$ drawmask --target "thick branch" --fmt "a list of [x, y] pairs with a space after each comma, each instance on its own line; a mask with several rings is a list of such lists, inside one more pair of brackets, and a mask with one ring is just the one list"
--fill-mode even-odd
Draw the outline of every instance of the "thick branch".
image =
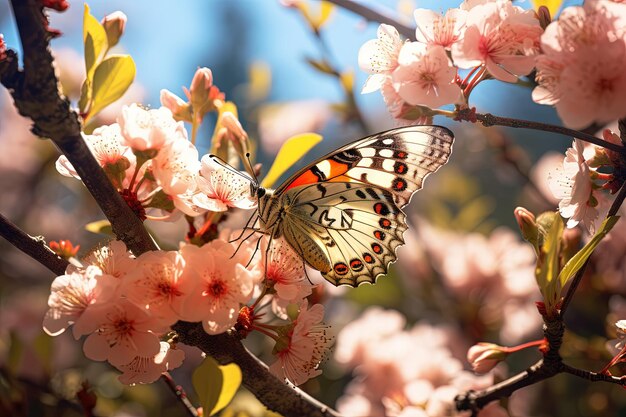
[[92, 155], [81, 136], [81, 127], [76, 113], [70, 109], [69, 101], [59, 93], [57, 80], [53, 65], [53, 59], [49, 49], [49, 36], [44, 26], [44, 18], [40, 0], [11, 0], [12, 5], [24, 52], [24, 71], [17, 70], [17, 55], [10, 50], [0, 68], [0, 81], [12, 94], [16, 107], [21, 114], [32, 119], [34, 123], [32, 130], [38, 136], [50, 138], [72, 164], [112, 225], [114, 233], [137, 255], [157, 248], [140, 220], [120, 196]]
[[212, 336], [207, 335], [200, 323], [177, 322], [172, 328], [178, 333], [181, 342], [190, 345], [196, 346], [222, 364], [235, 362], [242, 369], [244, 386], [254, 393], [261, 402], [269, 409], [287, 417], [325, 417], [338, 416], [339, 414], [330, 408], [311, 397], [299, 389], [291, 387], [268, 372], [267, 366], [253, 355], [248, 352], [236, 335], [228, 333]]
[[395, 27], [399, 33], [407, 38], [411, 39], [415, 39], [415, 28], [412, 28], [400, 22], [388, 13], [371, 9], [364, 5], [352, 0], [329, 0], [327, 1], [361, 16], [367, 20], [373, 22], [388, 24]]
[[31, 237], [2, 215], [0, 213], [0, 236], [2, 236], [14, 246], [37, 261], [57, 275], [63, 275], [68, 264], [67, 261], [57, 256], [50, 248], [46, 246], [45, 241], [41, 238], [35, 237]]

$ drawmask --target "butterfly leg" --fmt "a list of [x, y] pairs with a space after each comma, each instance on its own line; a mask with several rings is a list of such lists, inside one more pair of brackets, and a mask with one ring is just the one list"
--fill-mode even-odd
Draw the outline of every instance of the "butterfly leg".
[[258, 217], [258, 209], [255, 209], [255, 210], [249, 218], [241, 232], [237, 238], [233, 240], [230, 240], [229, 243], [233, 243], [241, 239], [243, 236], [246, 230], [255, 229], [254, 227], [250, 227], [250, 224], [253, 219], [257, 219]]

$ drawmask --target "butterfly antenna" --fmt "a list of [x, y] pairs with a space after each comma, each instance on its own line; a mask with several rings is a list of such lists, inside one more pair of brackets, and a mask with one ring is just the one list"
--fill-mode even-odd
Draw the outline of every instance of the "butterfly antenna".
[[255, 209], [255, 210], [249, 218], [247, 222], [241, 232], [236, 239], [231, 240], [227, 243], [233, 243], [241, 239], [244, 234], [246, 230], [250, 230], [251, 229], [256, 230], [256, 229], [249, 227], [251, 222], [253, 218], [257, 217], [257, 215], [258, 209]]
[[249, 181], [253, 178], [256, 182], [256, 177], [251, 177], [245, 175], [241, 172], [226, 162], [216, 155], [210, 153], [209, 157], [219, 165], [223, 168], [229, 171], [234, 174], [242, 177]]
[[245, 163], [246, 167], [246, 171], [251, 175], [255, 182], [255, 184], [259, 185], [259, 182], [253, 167], [251, 160], [251, 156], [250, 152], [246, 152], [245, 157], [246, 155]]

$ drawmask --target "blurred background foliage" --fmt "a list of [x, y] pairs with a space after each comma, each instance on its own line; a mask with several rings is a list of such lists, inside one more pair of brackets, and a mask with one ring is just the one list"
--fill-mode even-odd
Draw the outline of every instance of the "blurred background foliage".
[[[377, 25], [337, 7], [316, 36], [297, 9], [284, 7], [279, 1], [227, 0], [172, 2], [108, 0], [91, 2], [92, 13], [99, 18], [120, 9], [129, 16], [126, 31], [118, 50], [132, 55], [137, 65], [137, 80], [123, 99], [100, 114], [99, 123], [112, 123], [122, 103], [139, 102], [158, 108], [161, 88], [180, 94], [199, 66], [212, 69], [215, 83], [238, 106], [240, 119], [257, 147], [258, 158], [266, 171], [283, 140], [295, 133], [314, 130], [326, 138], [294, 170], [321, 155], [356, 138], [395, 126], [379, 94], [359, 95], [366, 76], [357, 66], [357, 52], [364, 42], [375, 37]], [[571, 140], [541, 132], [492, 129], [435, 118], [453, 130], [457, 138], [450, 164], [429, 181], [407, 209], [414, 230], [393, 271], [374, 285], [348, 290], [322, 286], [317, 295], [327, 304], [326, 321], [338, 331], [368, 306], [376, 305], [401, 311], [411, 324], [424, 320], [434, 325], [453, 323], [465, 332], [466, 339], [456, 347], [461, 357], [468, 346], [480, 340], [497, 341], [502, 317], [478, 320], [484, 297], [451, 292], [431, 264], [421, 224], [451, 232], [450, 241], [472, 234], [487, 236], [503, 225], [518, 235], [512, 212], [520, 204], [536, 213], [556, 207], [546, 194], [545, 174], [530, 169], [547, 152], [563, 152]], [[83, 415], [75, 397], [85, 379], [96, 394], [98, 416], [182, 416], [186, 414], [163, 384], [126, 387], [117, 382], [115, 370], [83, 358], [80, 346], [67, 334], [51, 339], [40, 329], [52, 277], [49, 271], [0, 240], [0, 410], [10, 404], [19, 416]], [[42, 235], [48, 241], [66, 239], [80, 245], [83, 254], [104, 238], [84, 230], [83, 225], [103, 217], [80, 183], [57, 175], [54, 166], [58, 154], [51, 143], [31, 136], [28, 122], [16, 114], [6, 91], [0, 91], [0, 212], [32, 235]], [[563, 375], [527, 390], [529, 416], [599, 416], [626, 413], [626, 397], [621, 387], [590, 384]], [[582, 368], [599, 369], [609, 356], [604, 349], [610, 296], [620, 290], [587, 278], [566, 318], [570, 329], [561, 353]], [[559, 124], [554, 109], [532, 103], [529, 87], [490, 81], [482, 83], [471, 97], [479, 112]], [[64, 33], [52, 43], [64, 91], [76, 102], [82, 76], [82, 3], [73, 2], [64, 14], [51, 13], [51, 25]], [[307, 383], [303, 388], [332, 407], [352, 377], [331, 358], [325, 363], [323, 375]], [[386, 10], [412, 26], [412, 9], [420, 7], [442, 11], [458, 5], [458, 1], [372, 0], [363, 3]], [[271, 416], [244, 390], [221, 416]], [[9, 48], [20, 48], [8, 1], [0, 0], [0, 29]], [[171, 248], [184, 238], [184, 223], [148, 225]], [[172, 375], [194, 397], [189, 375], [201, 359], [198, 351], [188, 348], [186, 364]], [[538, 357], [530, 351], [509, 360], [509, 372], [522, 370]], [[270, 344], [253, 336], [247, 345], [263, 358], [268, 358]], [[214, 121], [207, 122], [199, 134], [200, 153], [207, 151]], [[489, 300], [500, 304], [496, 310], [505, 312], [508, 299]], [[532, 300], [539, 300], [539, 291], [524, 304], [533, 312]], [[533, 336], [540, 337], [540, 324], [536, 321]]]

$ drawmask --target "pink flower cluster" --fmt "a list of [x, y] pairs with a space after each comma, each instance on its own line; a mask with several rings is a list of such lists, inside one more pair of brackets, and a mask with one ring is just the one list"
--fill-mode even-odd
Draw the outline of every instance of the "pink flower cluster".
[[[447, 348], [458, 343], [458, 335], [450, 328], [419, 323], [406, 330], [406, 319], [398, 312], [374, 307], [369, 309], [358, 319], [346, 325], [338, 335], [335, 353], [335, 359], [346, 368], [354, 370], [356, 377], [347, 387], [344, 395], [338, 400], [337, 407], [342, 415], [361, 416], [434, 417], [455, 415], [454, 397], [467, 390], [485, 388], [493, 383], [493, 375], [478, 377], [463, 369], [463, 363]], [[480, 416], [504, 416], [509, 415], [496, 402], [480, 411]]]
[[[424, 260], [411, 261], [403, 256], [399, 258], [400, 266], [407, 270], [413, 271], [417, 268], [425, 270], [419, 277], [429, 277], [428, 268], [432, 268], [450, 296], [455, 299], [454, 303], [465, 313], [462, 318], [470, 328], [475, 329], [475, 337], [481, 339], [499, 331], [499, 341], [509, 344], [518, 343], [535, 336], [541, 325], [541, 319], [533, 302], [540, 298], [534, 274], [536, 259], [533, 249], [515, 233], [505, 228], [498, 228], [488, 236], [478, 233], [460, 233], [439, 229], [420, 219], [415, 232], [406, 234], [409, 239], [415, 240], [415, 248], [421, 248], [424, 253]], [[427, 260], [430, 264], [426, 267], [414, 264]]]
[[[254, 254], [250, 247], [243, 247], [240, 255], [233, 256], [236, 246], [221, 239], [216, 239], [202, 246], [184, 245], [177, 251], [153, 251], [134, 257], [119, 240], [92, 252], [83, 261], [83, 266], [70, 265], [65, 274], [56, 278], [52, 284], [44, 328], [49, 335], [58, 335], [71, 326], [75, 339], [86, 336], [83, 347], [85, 355], [92, 360], [108, 362], [123, 372], [119, 379], [125, 383], [150, 383], [157, 379], [161, 373], [179, 366], [185, 357], [170, 339], [171, 326], [178, 321], [200, 322], [208, 334], [219, 334], [236, 327], [245, 334], [256, 329], [276, 340], [274, 352], [277, 359], [270, 369], [278, 376], [299, 385], [320, 372], [317, 368], [332, 340], [322, 322], [323, 306], [316, 304], [309, 309], [305, 297], [311, 293], [311, 286], [304, 278], [301, 262], [285, 243], [278, 241], [271, 251], [269, 261], [256, 262], [252, 267], [245, 266]], [[276, 325], [258, 321], [262, 316], [255, 308], [266, 297], [271, 297], [280, 317], [288, 320], [287, 324]], [[247, 306], [256, 292], [257, 299], [251, 308]], [[268, 280], [263, 280], [264, 270], [268, 270]], [[287, 305], [294, 311], [286, 315]], [[283, 268], [288, 263], [292, 268]]]
[[[380, 25], [377, 39], [366, 42], [359, 51], [359, 66], [370, 75], [363, 89], [364, 93], [380, 89], [393, 116], [400, 120], [415, 120], [419, 123], [427, 123], [429, 112], [419, 111], [420, 107], [435, 108], [449, 104], [464, 104], [472, 88], [488, 74], [501, 81], [516, 82], [518, 78], [531, 72], [534, 66], [534, 56], [539, 52], [539, 41], [542, 31], [534, 11], [526, 11], [506, 0], [465, 0], [459, 8], [449, 10], [443, 15], [424, 9], [416, 9], [414, 14], [417, 25], [416, 42], [402, 42], [396, 29], [388, 25]], [[458, 76], [458, 69], [472, 69], [466, 81], [462, 81]], [[477, 76], [472, 82], [468, 81], [471, 75]]]
[[[430, 123], [435, 108], [453, 104], [460, 108], [467, 107], [470, 93], [477, 84], [490, 77], [502, 81], [515, 83], [520, 76], [528, 75], [535, 69], [537, 86], [533, 92], [533, 99], [536, 103], [554, 106], [565, 125], [575, 128], [582, 128], [595, 122], [606, 123], [626, 116], [626, 74], [623, 70], [626, 65], [626, 3], [606, 0], [588, 0], [581, 6], [566, 7], [556, 20], [547, 25], [544, 32], [537, 14], [531, 10], [524, 10], [507, 0], [466, 0], [457, 8], [450, 9], [443, 15], [424, 9], [416, 9], [414, 14], [417, 25], [415, 42], [402, 41], [396, 29], [388, 25], [381, 25], [378, 30], [378, 38], [364, 43], [359, 52], [359, 66], [370, 75], [363, 89], [363, 94], [380, 89], [386, 104], [393, 116], [402, 123]], [[459, 69], [470, 70], [463, 81], [459, 76]]]
[[[88, 147], [111, 181], [129, 205], [141, 219], [166, 220], [175, 220], [182, 214], [195, 217], [208, 211], [226, 211], [229, 207], [252, 208], [256, 204], [250, 195], [250, 184], [245, 173], [239, 175], [224, 168], [206, 154], [200, 162], [197, 148], [189, 141], [182, 121], [176, 121], [168, 108], [146, 109], [136, 104], [124, 107], [117, 123], [99, 127], [90, 135], [83, 135]], [[65, 156], [60, 156], [55, 167], [62, 175], [81, 179]]]
[[557, 20], [550, 24], [541, 38], [542, 54], [538, 56], [536, 62], [538, 86], [533, 90], [533, 100], [541, 104], [554, 105], [559, 115], [565, 124], [573, 128], [584, 128], [593, 122], [604, 123], [626, 116], [626, 33], [626, 4], [602, 0], [585, 1], [583, 6], [574, 6], [565, 8]]
[[[568, 218], [567, 227], [572, 228], [580, 224], [592, 235], [608, 210], [609, 200], [602, 189], [607, 189], [615, 193], [619, 187], [618, 181], [612, 173], [602, 173], [597, 170], [602, 167], [610, 167], [614, 172], [621, 169], [620, 157], [615, 157], [614, 152], [598, 146], [575, 139], [568, 150], [562, 164], [549, 174], [548, 181], [551, 190], [555, 198], [559, 200], [559, 211], [563, 217]], [[604, 140], [621, 146], [621, 141], [617, 135], [609, 130], [604, 130]]]

